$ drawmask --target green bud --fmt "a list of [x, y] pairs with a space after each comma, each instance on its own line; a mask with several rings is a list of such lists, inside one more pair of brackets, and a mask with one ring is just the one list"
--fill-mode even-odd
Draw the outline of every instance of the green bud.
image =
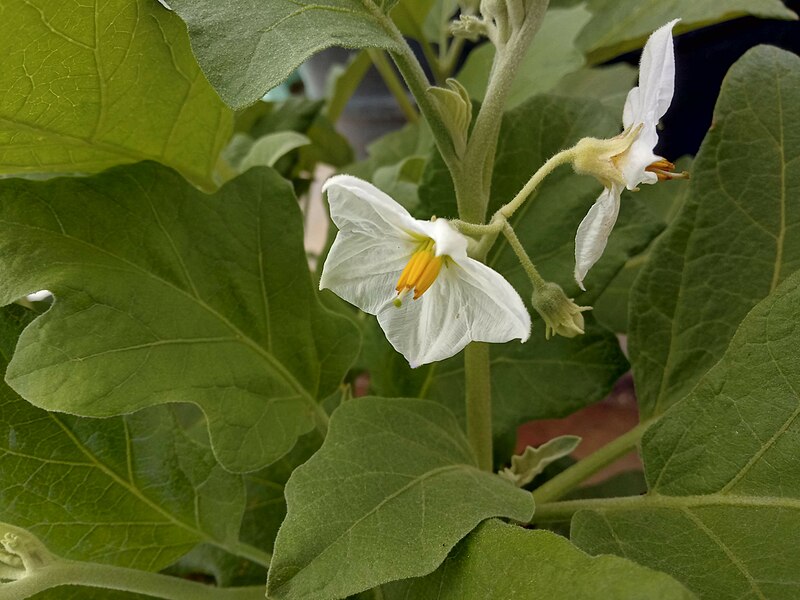
[[451, 22], [450, 27], [450, 31], [453, 36], [467, 39], [471, 41], [476, 41], [481, 37], [489, 37], [489, 30], [486, 22], [478, 17], [461, 14], [458, 21]]
[[554, 334], [569, 338], [584, 334], [584, 319], [582, 313], [592, 308], [579, 306], [571, 298], [567, 298], [561, 287], [555, 283], [547, 282], [534, 291], [532, 298], [532, 305], [545, 322], [546, 327], [545, 334], [547, 340]]

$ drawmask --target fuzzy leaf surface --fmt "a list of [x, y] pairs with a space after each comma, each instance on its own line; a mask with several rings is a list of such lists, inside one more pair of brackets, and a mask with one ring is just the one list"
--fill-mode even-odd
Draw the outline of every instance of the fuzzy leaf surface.
[[45, 0], [1, 0], [0, 5], [0, 147], [0, 174], [97, 172], [115, 165], [151, 159], [176, 169], [193, 182], [205, 188], [214, 188], [212, 174], [219, 154], [232, 129], [232, 114], [209, 84], [194, 59], [183, 23], [153, 0], [109, 0], [67, 4]]
[[359, 342], [354, 325], [320, 306], [313, 288], [303, 247], [300, 211], [289, 184], [269, 168], [252, 169], [210, 197], [187, 185], [176, 173], [152, 163], [114, 169], [95, 177], [37, 182], [10, 180], [0, 181], [0, 277], [4, 282], [0, 303], [6, 304], [34, 290], [49, 289], [56, 295], [55, 305], [24, 330], [6, 376], [10, 385], [27, 400], [43, 408], [85, 416], [107, 417], [167, 402], [192, 402], [206, 412], [214, 453], [229, 470], [248, 471], [264, 467], [290, 450], [298, 436], [314, 427], [314, 419], [322, 417], [317, 401], [335, 389], [357, 353]]
[[573, 540], [591, 553], [614, 553], [669, 573], [703, 598], [726, 600], [745, 598], [779, 600], [796, 598], [800, 592], [800, 558], [794, 549], [800, 532], [800, 410], [800, 334], [797, 317], [800, 305], [800, 272], [796, 273], [751, 311], [739, 327], [726, 353], [687, 398], [673, 406], [644, 436], [642, 447], [649, 494], [626, 502], [612, 502], [604, 509], [577, 512], [572, 525]]
[[559, 535], [543, 530], [527, 530], [495, 520], [484, 523], [457, 546], [442, 566], [428, 577], [383, 586], [386, 600], [482, 600], [490, 598], [535, 598], [539, 600], [595, 600], [601, 598], [620, 600], [690, 600], [697, 597], [669, 576], [614, 556], [590, 557]]
[[332, 416], [329, 433], [320, 451], [293, 473], [286, 487], [288, 514], [278, 534], [268, 584], [269, 598], [315, 600], [341, 598], [390, 581], [429, 574], [442, 563], [450, 549], [482, 520], [499, 515], [525, 522], [533, 513], [532, 495], [492, 474], [479, 470], [467, 441], [452, 414], [440, 405], [425, 400], [364, 398], [347, 401]]
[[631, 293], [630, 351], [642, 419], [659, 414], [686, 395], [704, 373], [720, 359], [743, 317], [800, 265], [800, 57], [772, 47], [760, 46], [750, 51], [732, 67], [724, 83], [715, 112], [715, 122], [693, 164], [690, 194], [679, 216], [652, 250], [646, 266]]
[[256, 102], [269, 90], [282, 82], [303, 62], [315, 53], [333, 46], [352, 48], [375, 47], [391, 50], [398, 49], [397, 43], [386, 31], [382, 22], [385, 18], [373, 0], [320, 0], [312, 2], [296, 0], [229, 0], [225, 2], [214, 0], [171, 0], [170, 5], [187, 24], [193, 50], [205, 74], [227, 104], [237, 109]]
[[[0, 394], [0, 519], [24, 528], [42, 539], [51, 551], [70, 559], [105, 563], [146, 570], [161, 570], [201, 541], [231, 550], [237, 545], [239, 528], [245, 507], [244, 485], [240, 477], [224, 471], [206, 448], [188, 439], [180, 430], [167, 407], [153, 407], [129, 416], [98, 420], [48, 412], [30, 405], [2, 382]], [[22, 328], [31, 321], [31, 312], [14, 305], [0, 309], [0, 372], [4, 372]]]

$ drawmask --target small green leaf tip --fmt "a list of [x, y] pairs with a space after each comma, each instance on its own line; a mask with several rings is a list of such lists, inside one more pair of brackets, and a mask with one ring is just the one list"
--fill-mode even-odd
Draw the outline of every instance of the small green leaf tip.
[[552, 282], [547, 282], [535, 290], [532, 296], [532, 306], [544, 320], [546, 325], [545, 334], [546, 339], [550, 339], [554, 334], [569, 338], [584, 334], [584, 319], [582, 313], [591, 309], [591, 307], [577, 305], [572, 299], [568, 298], [560, 286]]
[[570, 435], [557, 437], [536, 448], [528, 446], [522, 454], [513, 456], [511, 460], [511, 468], [505, 468], [498, 472], [499, 476], [509, 481], [518, 487], [523, 487], [527, 485], [551, 463], [572, 453], [580, 443], [582, 438]]

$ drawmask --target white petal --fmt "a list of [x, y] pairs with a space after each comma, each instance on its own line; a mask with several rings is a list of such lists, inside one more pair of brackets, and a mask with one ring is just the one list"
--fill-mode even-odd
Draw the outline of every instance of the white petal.
[[617, 219], [619, 211], [621, 190], [616, 185], [609, 189], [604, 189], [581, 223], [576, 233], [575, 250], [575, 256], [576, 262], [574, 276], [580, 287], [584, 290], [583, 280], [591, 267], [598, 261], [606, 247], [609, 236]]
[[450, 224], [446, 219], [439, 218], [434, 221], [417, 221], [417, 224], [421, 231], [434, 240], [435, 244], [434, 249], [436, 256], [449, 256], [458, 262], [467, 258], [467, 252], [468, 242], [466, 237], [455, 229]]
[[623, 175], [627, 189], [634, 190], [642, 183], [652, 184], [658, 182], [656, 174], [644, 170], [650, 165], [662, 158], [654, 154], [653, 149], [657, 140], [657, 134], [654, 126], [651, 130], [643, 130], [641, 134], [625, 152], [616, 159], [617, 165]]
[[378, 238], [384, 238], [388, 236], [404, 239], [411, 239], [411, 233], [421, 234], [418, 222], [405, 209], [386, 194], [368, 182], [348, 175], [339, 175], [328, 179], [322, 189], [327, 195], [332, 219], [341, 232], [355, 232]]
[[400, 309], [390, 304], [378, 313], [378, 320], [392, 346], [405, 357], [413, 367], [448, 358], [459, 352], [471, 341], [504, 342], [518, 338], [525, 341], [530, 335], [530, 316], [517, 292], [501, 275], [477, 261], [468, 258], [459, 263], [451, 262], [444, 268], [431, 288], [418, 300], [406, 299]]
[[638, 88], [633, 88], [628, 94], [623, 114], [623, 124], [625, 128], [640, 124], [655, 127], [670, 105], [674, 92], [675, 65], [672, 35], [672, 29], [680, 19], [675, 19], [653, 32], [644, 47], [641, 58]]
[[340, 231], [337, 236], [325, 261], [320, 281], [320, 289], [330, 289], [340, 297], [370, 314], [375, 314], [396, 296], [395, 287], [400, 276], [416, 246], [416, 242], [397, 238], [378, 238], [358, 233], [345, 233]]

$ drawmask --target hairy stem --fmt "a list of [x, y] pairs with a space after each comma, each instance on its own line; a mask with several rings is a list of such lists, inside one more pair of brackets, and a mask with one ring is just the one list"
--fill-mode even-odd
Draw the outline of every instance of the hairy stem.
[[508, 222], [504, 222], [503, 233], [516, 255], [533, 286], [534, 290], [538, 290], [547, 284], [541, 276], [532, 261], [529, 257], [513, 228]]
[[66, 585], [76, 585], [137, 593], [168, 600], [255, 600], [262, 599], [264, 595], [264, 586], [234, 588], [219, 588], [175, 577], [140, 570], [102, 564], [71, 561], [59, 561], [52, 564], [39, 568], [22, 578], [11, 582], [0, 583], [0, 600], [23, 600], [50, 588]]
[[493, 450], [491, 392], [489, 353], [489, 345], [485, 343], [473, 342], [465, 349], [466, 406], [467, 436], [476, 458], [480, 469], [491, 472], [493, 468]]
[[489, 196], [494, 162], [505, 104], [520, 65], [532, 41], [542, 22], [547, 2], [543, 2], [536, 7], [538, 13], [529, 15], [503, 46], [498, 48], [483, 103], [476, 119], [464, 160], [463, 176], [456, 182], [456, 193], [459, 204], [459, 215], [464, 220], [479, 223], [485, 219]]
[[629, 431], [587, 457], [574, 464], [545, 483], [532, 493], [537, 506], [555, 501], [571, 491], [594, 474], [636, 448], [642, 436], [654, 421], [650, 420], [641, 423]]
[[511, 217], [522, 205], [545, 178], [555, 170], [559, 166], [571, 162], [575, 153], [571, 148], [562, 151], [553, 156], [544, 163], [533, 175], [521, 190], [517, 194], [514, 198], [498, 210], [495, 217], [501, 216], [507, 219]]

